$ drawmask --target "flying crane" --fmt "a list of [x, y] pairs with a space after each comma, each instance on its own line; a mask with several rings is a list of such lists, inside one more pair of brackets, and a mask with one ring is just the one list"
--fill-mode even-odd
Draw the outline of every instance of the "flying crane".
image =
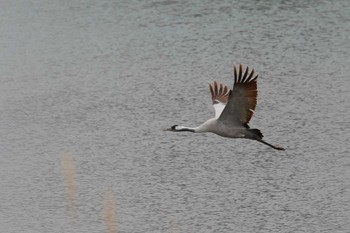
[[254, 68], [249, 73], [249, 67], [246, 67], [244, 74], [243, 72], [242, 65], [239, 65], [239, 69], [238, 74], [236, 66], [234, 66], [234, 83], [232, 91], [226, 85], [218, 84], [215, 80], [213, 84], [209, 84], [212, 100], [212, 104], [215, 111], [215, 117], [206, 121], [206, 122], [197, 127], [192, 128], [183, 126], [175, 125], [165, 130], [176, 132], [186, 132], [199, 133], [210, 132], [223, 137], [234, 138], [244, 138], [258, 141], [267, 145], [277, 150], [284, 150], [284, 148], [279, 146], [273, 145], [263, 140], [263, 135], [259, 129], [251, 129], [248, 124], [253, 115], [257, 101], [257, 81], [258, 75], [254, 76]]

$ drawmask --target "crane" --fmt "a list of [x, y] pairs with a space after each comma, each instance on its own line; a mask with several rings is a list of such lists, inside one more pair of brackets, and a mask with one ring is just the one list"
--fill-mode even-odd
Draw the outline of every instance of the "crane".
[[238, 73], [235, 64], [234, 67], [234, 84], [232, 90], [225, 85], [218, 84], [215, 80], [213, 84], [209, 84], [209, 87], [212, 99], [212, 104], [215, 111], [215, 117], [208, 120], [196, 128], [174, 125], [165, 131], [180, 132], [186, 132], [199, 133], [210, 132], [223, 137], [234, 138], [242, 138], [255, 140], [271, 147], [277, 150], [285, 150], [284, 148], [279, 146], [268, 143], [262, 139], [263, 135], [259, 129], [251, 129], [248, 124], [253, 115], [257, 101], [257, 81], [258, 75], [254, 76], [254, 69], [252, 69], [250, 73], [248, 65], [243, 73], [242, 65], [240, 63]]

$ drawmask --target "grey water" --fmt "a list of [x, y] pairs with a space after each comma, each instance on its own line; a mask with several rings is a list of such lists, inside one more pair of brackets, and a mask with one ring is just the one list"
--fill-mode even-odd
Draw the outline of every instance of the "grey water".
[[[111, 190], [115, 199], [117, 232], [350, 232], [350, 1], [301, 0], [291, 1], [274, 0], [212, 1], [153, 0], [149, 1], [87, 1], [83, 0], [63, 1], [21, 1], [1, 0], [0, 8], [0, 232], [107, 232], [103, 203], [105, 191]], [[277, 151], [257, 142], [240, 139], [227, 139], [211, 134], [172, 133], [161, 130], [174, 124], [196, 126], [214, 116], [208, 84], [216, 80], [231, 86], [233, 82], [233, 65], [242, 63], [251, 67], [259, 74], [258, 86], [259, 93], [256, 111], [250, 123], [251, 128], [260, 128], [268, 142], [285, 146], [286, 152]], [[75, 167], [77, 216], [73, 217], [65, 184], [61, 158], [66, 152], [72, 155]]]

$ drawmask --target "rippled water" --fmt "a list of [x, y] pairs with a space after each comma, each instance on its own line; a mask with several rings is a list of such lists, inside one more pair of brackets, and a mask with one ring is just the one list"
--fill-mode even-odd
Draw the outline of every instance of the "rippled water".
[[[1, 132], [0, 143], [1, 160], [0, 167], [0, 232], [107, 232], [108, 223], [104, 218], [104, 198], [106, 193], [112, 193], [115, 200], [117, 232], [349, 232], [350, 226], [350, 120], [350, 78], [350, 1], [171, 1], [34, 1], [16, 2], [7, 0], [1, 2], [0, 19], [0, 128]], [[212, 134], [201, 135], [166, 133], [162, 129], [174, 124], [196, 126], [213, 116], [208, 85], [213, 80], [232, 85], [233, 65], [240, 63], [251, 66], [260, 74], [258, 105], [250, 126], [262, 130], [268, 142], [280, 144], [288, 149], [281, 153], [254, 141], [225, 139]], [[62, 158], [67, 152], [74, 161], [75, 176], [65, 175]], [[76, 210], [72, 207], [70, 191], [75, 196]], [[75, 189], [67, 188], [72, 176], [75, 183]]]

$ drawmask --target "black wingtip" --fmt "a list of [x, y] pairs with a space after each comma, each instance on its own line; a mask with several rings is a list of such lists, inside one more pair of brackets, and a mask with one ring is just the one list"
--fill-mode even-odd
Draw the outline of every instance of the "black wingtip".
[[234, 84], [241, 84], [246, 83], [255, 82], [258, 77], [258, 75], [257, 74], [254, 78], [254, 73], [256, 72], [252, 68], [250, 72], [249, 66], [246, 67], [244, 73], [243, 71], [242, 64], [239, 64], [239, 65], [238, 69], [236, 65], [234, 65]]
[[238, 79], [240, 83], [242, 80], [242, 64], [240, 64], [239, 67], [239, 72]]
[[244, 74], [242, 79], [242, 83], [244, 83], [249, 72], [249, 67], [247, 66]]

